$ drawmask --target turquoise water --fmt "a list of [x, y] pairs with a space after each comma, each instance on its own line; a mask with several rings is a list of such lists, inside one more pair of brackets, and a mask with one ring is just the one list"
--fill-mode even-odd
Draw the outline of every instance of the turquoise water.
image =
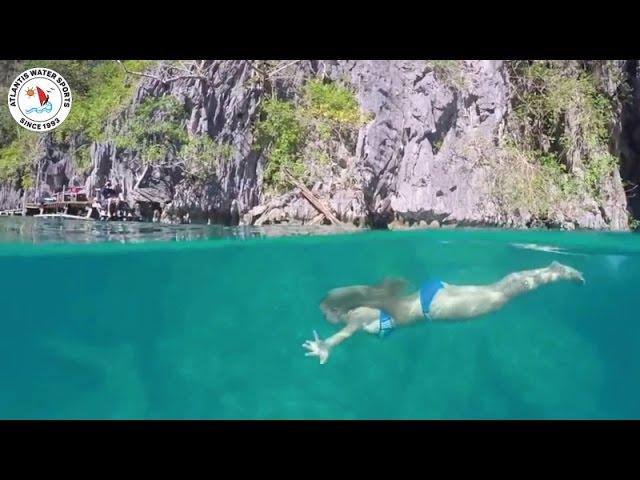
[[[133, 243], [109, 242], [84, 244], [34, 243], [16, 234], [0, 245], [2, 307], [0, 313], [0, 418], [167, 419], [317, 419], [640, 418], [640, 339], [638, 291], [640, 280], [640, 236], [632, 234], [442, 230], [253, 238], [200, 232], [198, 241]], [[376, 283], [387, 275], [403, 276], [415, 284], [432, 277], [459, 284], [492, 282], [513, 271], [547, 266], [554, 259], [585, 272], [586, 286], [558, 282], [518, 298], [498, 312], [465, 323], [420, 325], [399, 330], [386, 340], [359, 333], [335, 349], [326, 365], [304, 355], [301, 345], [316, 329], [323, 338], [334, 332], [333, 326], [324, 321], [317, 305], [328, 289], [340, 286]]]

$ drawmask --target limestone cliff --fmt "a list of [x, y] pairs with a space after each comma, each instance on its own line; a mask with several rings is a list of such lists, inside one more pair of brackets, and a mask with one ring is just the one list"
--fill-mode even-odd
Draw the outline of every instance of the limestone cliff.
[[[166, 200], [164, 221], [178, 221], [188, 212], [192, 220], [219, 223], [307, 223], [318, 220], [318, 212], [294, 187], [274, 189], [264, 181], [270, 158], [268, 149], [257, 140], [256, 126], [263, 116], [262, 107], [268, 98], [278, 98], [298, 104], [307, 81], [316, 79], [345, 86], [352, 91], [366, 120], [350, 133], [322, 147], [330, 159], [301, 180], [344, 222], [377, 227], [411, 225], [486, 225], [516, 227], [540, 226], [624, 230], [629, 226], [627, 193], [640, 178], [640, 140], [639, 131], [640, 75], [637, 61], [562, 62], [562, 78], [589, 74], [612, 109], [607, 125], [608, 151], [617, 162], [616, 168], [595, 170], [597, 153], [587, 139], [584, 112], [572, 104], [562, 110], [554, 127], [565, 148], [555, 147], [552, 139], [536, 137], [536, 116], [528, 120], [521, 115], [523, 88], [536, 89], [533, 77], [517, 80], [511, 62], [474, 60], [446, 63], [439, 61], [321, 61], [271, 62], [272, 77], [258, 61], [200, 61], [197, 74], [168, 82], [158, 67], [139, 81], [128, 108], [114, 118], [105, 118], [107, 136], [89, 143], [89, 168], [79, 169], [74, 159], [80, 144], [87, 141], [80, 132], [62, 140], [46, 135], [34, 150], [32, 165], [39, 164], [42, 183], [55, 190], [74, 181], [94, 190], [109, 178], [119, 183], [127, 197], [135, 197], [135, 186], [155, 188]], [[197, 181], [183, 171], [178, 153], [167, 153], [163, 162], [148, 162], [143, 151], [115, 141], [147, 100], [172, 96], [187, 114], [178, 123], [189, 137], [208, 136], [215, 144], [230, 146], [229, 154], [215, 164], [215, 173]], [[522, 139], [527, 134], [545, 160], [550, 155], [563, 166], [561, 170], [591, 188], [574, 194], [549, 198], [548, 205], [529, 201], [527, 195], [551, 195], [552, 186], [529, 192], [510, 192], [511, 183], [523, 188], [544, 180], [544, 173], [523, 180], [532, 158], [509, 151], [509, 139]], [[0, 209], [18, 204], [22, 195], [17, 181], [0, 186]], [[301, 160], [307, 169], [316, 169], [315, 162], [301, 151]], [[148, 121], [162, 121], [160, 113]]]

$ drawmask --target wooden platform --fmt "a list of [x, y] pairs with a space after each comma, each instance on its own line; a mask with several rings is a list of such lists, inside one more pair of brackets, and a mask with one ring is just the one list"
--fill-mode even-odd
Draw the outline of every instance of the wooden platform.
[[38, 210], [43, 207], [46, 210], [58, 210], [67, 208], [71, 208], [84, 209], [90, 206], [92, 202], [84, 201], [60, 201], [54, 202], [40, 204], [34, 203], [27, 203], [26, 206], [27, 210]]
[[[91, 206], [90, 202], [56, 202], [56, 203], [35, 204], [35, 203], [25, 205], [25, 208], [4, 210], [0, 211], [0, 216], [32, 216], [55, 215], [65, 215], [68, 210], [85, 213], [87, 211], [87, 207]], [[74, 217], [77, 215], [69, 215]]]
[[35, 218], [53, 218], [68, 219], [90, 221], [96, 222], [100, 221], [117, 222], [140, 222], [143, 221], [139, 218], [115, 217], [110, 218], [104, 215], [100, 217], [100, 219], [83, 216], [65, 214], [63, 213], [55, 213], [53, 214], [37, 214], [32, 216]]

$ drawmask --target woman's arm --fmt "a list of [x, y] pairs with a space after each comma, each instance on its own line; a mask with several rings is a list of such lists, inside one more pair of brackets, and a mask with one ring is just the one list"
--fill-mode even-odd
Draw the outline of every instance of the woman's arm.
[[308, 350], [309, 350], [304, 356], [318, 356], [320, 360], [320, 364], [326, 363], [331, 349], [353, 335], [362, 326], [356, 323], [350, 323], [338, 332], [325, 340], [324, 341], [319, 338], [315, 329], [313, 332], [314, 336], [314, 340], [306, 340], [302, 346]]
[[341, 343], [348, 338], [354, 334], [361, 326], [357, 324], [353, 323], [354, 324], [349, 324], [342, 329], [341, 330], [325, 340], [324, 342], [330, 349]]

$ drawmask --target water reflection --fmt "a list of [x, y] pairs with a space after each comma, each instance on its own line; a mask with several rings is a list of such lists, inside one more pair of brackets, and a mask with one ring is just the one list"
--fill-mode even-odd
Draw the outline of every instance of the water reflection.
[[138, 243], [150, 241], [188, 241], [219, 238], [234, 238], [241, 239], [270, 236], [297, 235], [311, 235], [334, 234], [342, 231], [330, 226], [282, 226], [278, 225], [258, 227], [254, 226], [229, 227], [218, 225], [171, 225], [135, 222], [104, 222], [46, 218], [20, 217], [0, 217], [0, 243], [96, 243], [101, 242]]

